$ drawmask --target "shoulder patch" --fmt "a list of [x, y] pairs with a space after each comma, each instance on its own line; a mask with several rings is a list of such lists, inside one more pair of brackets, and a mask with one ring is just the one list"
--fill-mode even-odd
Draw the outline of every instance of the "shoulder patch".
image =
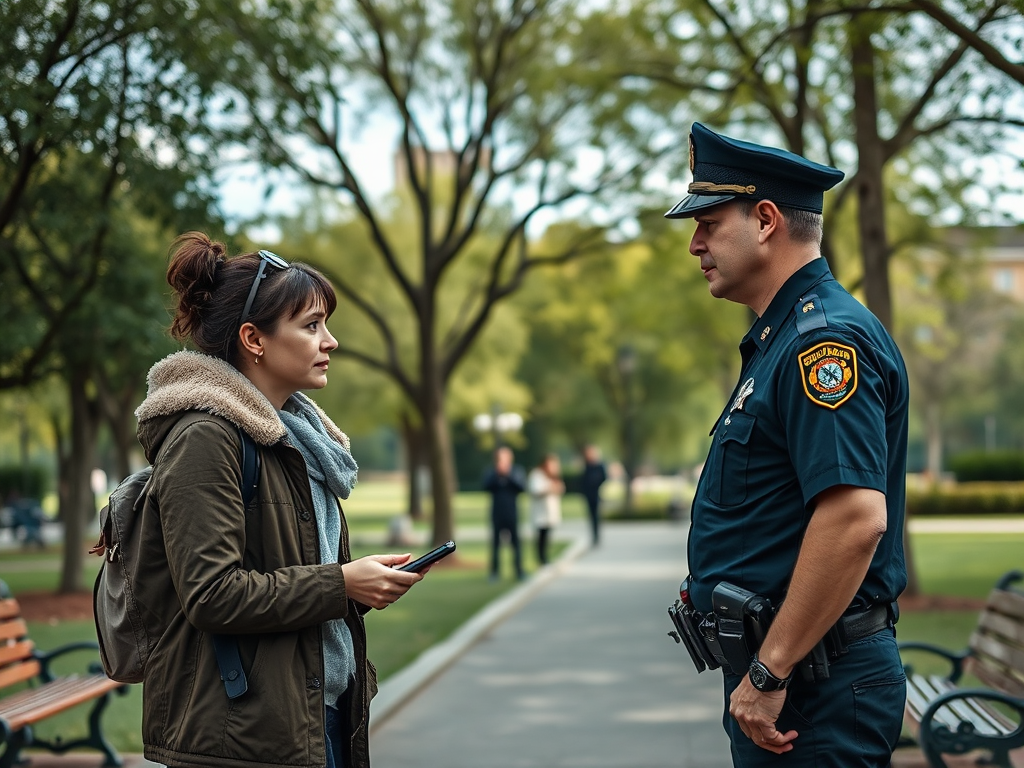
[[856, 351], [852, 346], [833, 341], [827, 341], [815, 345], [800, 353], [798, 357], [805, 394], [814, 403], [834, 410], [851, 398], [857, 389], [858, 380]]
[[810, 294], [800, 299], [795, 305], [796, 323], [797, 332], [802, 335], [812, 330], [828, 327], [828, 322], [820, 298], [815, 294]]

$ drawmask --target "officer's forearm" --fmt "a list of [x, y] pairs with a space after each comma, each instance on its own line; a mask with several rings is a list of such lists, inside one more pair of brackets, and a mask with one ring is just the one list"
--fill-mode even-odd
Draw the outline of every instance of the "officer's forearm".
[[785, 677], [824, 635], [850, 605], [867, 571], [878, 543], [886, 529], [887, 514], [884, 495], [878, 491], [841, 485], [822, 493], [808, 525], [785, 600], [763, 644], [759, 657], [774, 674]]

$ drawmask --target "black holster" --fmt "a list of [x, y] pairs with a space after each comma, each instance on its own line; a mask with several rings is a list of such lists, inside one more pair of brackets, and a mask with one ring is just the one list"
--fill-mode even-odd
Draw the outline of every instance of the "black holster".
[[[708, 647], [700, 629], [702, 617], [700, 613], [696, 611], [690, 603], [678, 599], [668, 609], [668, 613], [676, 630], [668, 633], [677, 643], [682, 643], [687, 651], [699, 674], [706, 669], [717, 669], [720, 665], [718, 660]], [[681, 587], [681, 593], [686, 594], [685, 590]]]

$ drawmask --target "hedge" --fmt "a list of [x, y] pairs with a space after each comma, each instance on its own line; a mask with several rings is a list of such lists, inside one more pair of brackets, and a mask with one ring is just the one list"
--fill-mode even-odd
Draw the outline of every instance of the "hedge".
[[1003, 450], [1001, 451], [975, 451], [960, 454], [950, 459], [949, 467], [959, 483], [993, 481], [1013, 482], [1024, 481], [1024, 452]]
[[1002, 514], [1024, 514], [1024, 483], [997, 482], [999, 483], [971, 482], [921, 491], [907, 490], [907, 513], [911, 516], [941, 515], [958, 516]]
[[0, 465], [0, 501], [6, 501], [12, 493], [18, 496], [40, 499], [44, 496], [49, 487], [49, 472], [46, 467], [39, 465], [30, 465], [26, 468], [20, 465]]

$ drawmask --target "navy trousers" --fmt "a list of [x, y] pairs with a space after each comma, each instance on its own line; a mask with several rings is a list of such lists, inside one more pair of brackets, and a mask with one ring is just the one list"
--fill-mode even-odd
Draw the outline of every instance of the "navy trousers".
[[768, 767], [791, 768], [885, 768], [891, 765], [891, 756], [900, 734], [906, 695], [906, 679], [893, 631], [888, 629], [850, 645], [848, 653], [830, 666], [830, 679], [817, 683], [807, 683], [797, 677], [789, 687], [786, 701], [776, 726], [780, 732], [797, 731], [792, 750], [782, 755], [776, 755], [757, 746], [745, 735], [728, 712], [729, 697], [743, 678], [730, 674], [725, 675], [726, 709], [723, 722], [731, 741], [733, 763], [736, 768]]

